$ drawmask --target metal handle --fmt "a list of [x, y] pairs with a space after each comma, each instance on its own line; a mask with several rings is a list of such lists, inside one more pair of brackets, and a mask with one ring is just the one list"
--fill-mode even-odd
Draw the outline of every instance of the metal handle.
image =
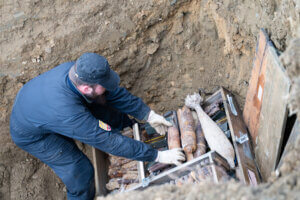
[[249, 139], [247, 133], [243, 134], [243, 133], [239, 131], [240, 136], [239, 137], [235, 136], [235, 139], [237, 143], [242, 144], [248, 141]]
[[230, 97], [228, 93], [227, 95], [228, 103], [229, 103], [231, 111], [233, 114], [233, 115], [237, 116], [237, 112], [235, 107], [231, 96]]

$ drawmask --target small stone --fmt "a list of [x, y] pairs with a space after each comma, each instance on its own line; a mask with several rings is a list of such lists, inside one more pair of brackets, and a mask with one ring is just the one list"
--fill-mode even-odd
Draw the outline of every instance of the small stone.
[[138, 50], [137, 45], [132, 45], [129, 49], [129, 57], [132, 57], [136, 55], [134, 54], [136, 54]]
[[22, 64], [25, 65], [27, 64], [27, 61], [23, 61]]
[[278, 177], [280, 176], [280, 171], [277, 169], [275, 172], [275, 176]]
[[54, 40], [52, 38], [49, 43], [50, 43], [50, 46], [51, 48], [55, 46]]
[[172, 91], [170, 94], [170, 98], [174, 99], [175, 97], [175, 91]]
[[159, 110], [162, 111], [165, 109], [164, 105], [163, 107], [162, 105]]
[[191, 43], [186, 43], [185, 46], [186, 49], [189, 50], [191, 49]]
[[205, 70], [205, 68], [203, 67], [201, 67], [199, 68], [200, 72], [204, 72]]
[[106, 21], [104, 22], [106, 26], [107, 25], [111, 22], [109, 21]]
[[147, 54], [151, 55], [155, 53], [158, 49], [159, 48], [159, 44], [155, 43], [151, 43], [147, 48]]
[[36, 63], [36, 59], [34, 57], [32, 60], [33, 63]]
[[52, 51], [51, 47], [46, 47], [45, 50], [46, 53], [51, 53]]
[[35, 173], [32, 177], [32, 179], [37, 179], [38, 177], [37, 173], [36, 175]]
[[24, 18], [25, 16], [24, 12], [23, 11], [21, 12], [16, 13], [12, 16], [14, 16], [14, 18], [19, 19], [20, 18]]
[[167, 58], [168, 61], [171, 61], [172, 60], [172, 56], [170, 55], [168, 55]]

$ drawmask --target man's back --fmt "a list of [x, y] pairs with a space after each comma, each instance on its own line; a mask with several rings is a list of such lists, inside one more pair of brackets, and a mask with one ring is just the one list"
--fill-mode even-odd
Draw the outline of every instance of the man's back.
[[[31, 136], [52, 132], [47, 125], [57, 122], [62, 123], [61, 119], [66, 119], [78, 112], [82, 111], [82, 104], [80, 96], [70, 89], [70, 84], [68, 80], [68, 71], [74, 63], [69, 61], [68, 63], [64, 63], [36, 77], [24, 85], [19, 92], [16, 98], [13, 108], [11, 118], [11, 126], [15, 123], [20, 123], [24, 128], [23, 132], [25, 137], [27, 131]], [[21, 140], [18, 136], [18, 140]]]

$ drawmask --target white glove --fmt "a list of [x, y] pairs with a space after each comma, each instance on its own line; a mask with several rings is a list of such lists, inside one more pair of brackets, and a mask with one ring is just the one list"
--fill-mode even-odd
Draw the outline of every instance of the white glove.
[[161, 135], [165, 135], [166, 131], [167, 133], [167, 128], [168, 126], [172, 126], [173, 125], [162, 116], [157, 114], [152, 110], [151, 110], [148, 117], [147, 121], [156, 131], [158, 133]]
[[185, 161], [185, 154], [183, 153], [181, 148], [177, 148], [173, 149], [164, 151], [158, 151], [158, 155], [155, 161], [160, 163], [171, 164], [179, 165], [182, 164], [183, 161]]

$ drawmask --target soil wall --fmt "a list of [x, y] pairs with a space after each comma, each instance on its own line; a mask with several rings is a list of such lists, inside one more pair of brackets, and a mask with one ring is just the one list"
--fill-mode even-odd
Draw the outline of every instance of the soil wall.
[[[248, 86], [257, 36], [260, 28], [265, 28], [278, 49], [283, 52], [289, 44], [294, 45], [281, 57], [294, 82], [299, 84], [299, 59], [295, 62], [295, 52], [299, 52], [299, 45], [295, 45], [296, 38], [300, 36], [299, 21], [299, 1], [287, 0], [248, 0], [238, 1], [226, 0], [222, 1], [212, 0], [150, 0], [131, 1], [53, 0], [0, 1], [1, 16], [0, 27], [0, 105], [0, 199], [65, 199], [66, 190], [61, 182], [48, 167], [14, 145], [9, 136], [9, 115], [17, 91], [29, 80], [63, 62], [74, 60], [86, 51], [99, 53], [107, 57], [113, 69], [119, 73], [122, 85], [136, 95], [142, 97], [145, 102], [158, 112], [176, 109], [181, 105], [186, 94], [203, 88], [208, 92], [214, 92], [221, 85], [232, 91], [242, 107]], [[299, 111], [299, 86], [295, 85], [290, 100], [293, 110]], [[216, 195], [232, 186], [220, 186], [217, 191], [208, 190]], [[79, 144], [86, 152], [90, 154], [87, 146]], [[252, 189], [243, 189], [246, 197]], [[207, 192], [203, 188], [198, 191]], [[185, 193], [191, 192], [186, 188]]]

